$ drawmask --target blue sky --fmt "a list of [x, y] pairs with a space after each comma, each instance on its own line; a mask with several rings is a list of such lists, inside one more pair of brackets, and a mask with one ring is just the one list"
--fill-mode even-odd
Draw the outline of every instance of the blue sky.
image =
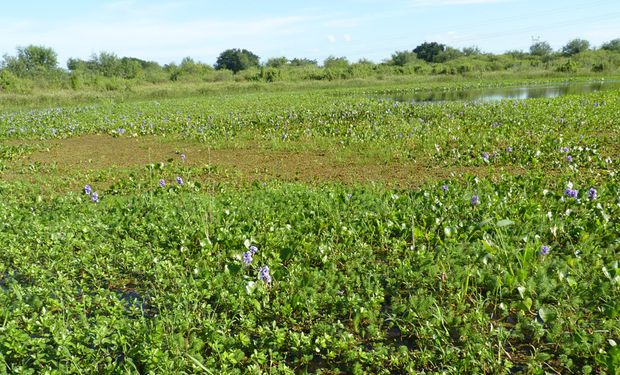
[[6, 1], [0, 14], [0, 54], [15, 55], [15, 48], [32, 44], [50, 46], [57, 52], [62, 66], [69, 57], [89, 58], [93, 54], [103, 51], [165, 63], [176, 62], [187, 56], [212, 65], [221, 51], [230, 48], [246, 48], [260, 56], [263, 62], [270, 57], [285, 56], [289, 58], [304, 57], [321, 61], [329, 56], [346, 56], [351, 62], [365, 57], [379, 63], [396, 51], [410, 50], [424, 41], [435, 41], [459, 48], [476, 45], [483, 51], [498, 53], [508, 50], [527, 50], [534, 39], [548, 41], [554, 49], [560, 49], [568, 40], [579, 37], [587, 39], [596, 47], [606, 41], [620, 37], [620, 0], [575, 1], [571, 0], [322, 0], [307, 1], [279, 0], [249, 1], [150, 0], [76, 1]]

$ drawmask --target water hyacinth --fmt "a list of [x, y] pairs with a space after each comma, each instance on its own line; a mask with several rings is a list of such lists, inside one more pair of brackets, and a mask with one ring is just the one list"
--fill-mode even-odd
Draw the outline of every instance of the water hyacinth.
[[88, 184], [84, 186], [84, 192], [86, 195], [90, 195], [92, 190], [91, 186]]
[[571, 150], [567, 147], [563, 147], [563, 149], [562, 149], [564, 153], [567, 153]]
[[573, 161], [573, 159], [571, 155], [567, 155], [566, 158], [566, 159], [568, 163], [572, 163]]
[[242, 258], [245, 265], [245, 266], [249, 266], [251, 263], [253, 259], [253, 253], [250, 251], [248, 251], [243, 253]]
[[474, 197], [473, 195], [470, 201], [470, 204], [473, 206], [480, 204], [479, 198], [478, 195], [474, 195]]
[[545, 245], [542, 245], [540, 250], [539, 253], [539, 254], [543, 255], [547, 255], [549, 252], [549, 246]]
[[442, 184], [442, 188], [443, 192], [447, 192], [449, 189], [448, 185], [444, 184], [443, 186]]
[[588, 198], [589, 200], [593, 200], [597, 198], [597, 190], [593, 187], [588, 190]]
[[259, 273], [259, 279], [264, 282], [267, 283], [271, 283], [272, 279], [270, 273], [269, 274], [270, 271], [268, 266], [264, 266], [260, 268]]
[[97, 192], [93, 192], [91, 196], [91, 201], [95, 203], [98, 203], [99, 201], [99, 196]]
[[254, 245], [251, 245], [248, 250], [248, 252], [249, 252], [253, 255], [257, 253], [258, 252], [258, 248]]
[[570, 198], [577, 198], [578, 194], [578, 190], [574, 189], [572, 183], [568, 183], [568, 187], [566, 188], [564, 192], [566, 196], [567, 196]]
[[489, 154], [488, 152], [484, 152], [482, 155], [482, 156], [484, 160], [484, 161], [488, 162], [489, 160]]
[[511, 153], [513, 150], [513, 148], [509, 146], [509, 147], [506, 148], [506, 152]]
[[177, 176], [176, 179], [177, 184], [181, 186], [185, 185], [184, 184], [184, 183], [183, 179], [179, 176]]
[[166, 186], [166, 183], [164, 179], [160, 179], [159, 184], [159, 186], [163, 188], [164, 187]]

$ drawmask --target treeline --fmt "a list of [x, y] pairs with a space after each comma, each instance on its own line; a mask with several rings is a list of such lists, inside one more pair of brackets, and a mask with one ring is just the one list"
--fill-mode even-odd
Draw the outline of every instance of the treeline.
[[546, 71], [569, 73], [604, 72], [613, 74], [620, 66], [620, 39], [612, 40], [594, 49], [587, 40], [574, 39], [555, 52], [546, 41], [538, 41], [531, 45], [529, 51], [508, 51], [502, 54], [483, 53], [476, 47], [458, 49], [435, 42], [425, 42], [410, 50], [396, 52], [379, 64], [363, 59], [351, 63], [347, 58], [330, 56], [320, 64], [316, 59], [277, 57], [261, 62], [259, 56], [245, 49], [230, 49], [222, 52], [213, 66], [187, 57], [179, 63], [161, 64], [132, 57], [119, 57], [113, 53], [103, 52], [93, 55], [87, 60], [71, 57], [64, 68], [59, 66], [57, 55], [52, 48], [41, 46], [18, 47], [15, 56], [5, 54], [0, 64], [0, 91], [11, 92], [28, 92], [36, 88], [57, 88], [115, 90], [127, 89], [137, 84], [154, 84], [170, 82], [260, 81], [264, 82], [318, 80], [341, 80], [355, 78], [372, 78], [381, 79], [388, 76], [409, 75], [449, 75], [507, 71], [511, 72]]

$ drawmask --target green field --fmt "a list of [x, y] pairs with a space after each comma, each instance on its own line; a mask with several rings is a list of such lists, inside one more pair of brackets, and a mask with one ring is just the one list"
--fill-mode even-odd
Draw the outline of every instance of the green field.
[[0, 373], [327, 373], [620, 373], [620, 158], [620, 90], [543, 99], [509, 100], [487, 103], [451, 102], [432, 104], [399, 103], [385, 98], [420, 87], [450, 90], [533, 81], [497, 81], [492, 77], [485, 81], [446, 79], [413, 83], [359, 81], [345, 84], [234, 84], [162, 88], [132, 93], [6, 95], [0, 109]]

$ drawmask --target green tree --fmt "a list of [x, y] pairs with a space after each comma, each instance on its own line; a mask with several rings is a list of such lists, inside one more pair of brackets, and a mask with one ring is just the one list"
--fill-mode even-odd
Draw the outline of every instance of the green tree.
[[347, 69], [349, 66], [349, 62], [346, 57], [338, 57], [330, 56], [325, 59], [323, 64], [324, 68], [331, 69]]
[[404, 66], [410, 63], [412, 63], [418, 60], [416, 53], [412, 51], [397, 51], [391, 56], [391, 60], [389, 60], [389, 64], [391, 65], [400, 66]]
[[67, 68], [71, 71], [73, 72], [78, 71], [84, 71], [88, 70], [88, 62], [84, 60], [77, 58], [69, 58], [67, 61]]
[[304, 66], [315, 66], [315, 68], [318, 64], [317, 60], [313, 60], [305, 58], [294, 58], [290, 61], [290, 65], [299, 67]]
[[259, 67], [259, 57], [253, 53], [245, 49], [229, 49], [222, 52], [217, 59], [215, 66], [216, 69], [227, 69], [232, 71], [235, 73], [253, 67]]
[[288, 64], [288, 59], [285, 57], [275, 57], [267, 60], [266, 65], [267, 67], [274, 68], [280, 68]]
[[456, 59], [462, 56], [463, 56], [463, 52], [459, 51], [460, 50], [450, 47], [446, 47], [443, 51], [439, 53], [434, 57], [433, 61], [441, 63]]
[[465, 47], [462, 50], [462, 54], [463, 52], [464, 56], [478, 56], [482, 54], [479, 48], [479, 47], [475, 46]]
[[590, 48], [590, 43], [586, 40], [577, 38], [570, 41], [562, 48], [562, 54], [566, 56], [572, 56], [579, 53], [586, 51]]
[[427, 62], [433, 62], [436, 56], [445, 51], [446, 47], [445, 45], [434, 42], [424, 42], [423, 44], [419, 45], [415, 48], [414, 47], [413, 51], [417, 56], [417, 57]]
[[601, 47], [601, 49], [607, 50], [609, 51], [620, 52], [620, 38], [616, 39], [614, 39], [608, 42], [604, 43]]
[[30, 75], [30, 76], [42, 73], [50, 72], [57, 69], [58, 62], [56, 53], [53, 49], [42, 46], [29, 45], [31, 46], [17, 48], [17, 56], [4, 56], [3, 66], [16, 75], [20, 77]]
[[553, 51], [549, 43], [545, 41], [534, 42], [530, 47], [530, 54], [536, 56], [540, 56], [542, 57], [550, 55]]

